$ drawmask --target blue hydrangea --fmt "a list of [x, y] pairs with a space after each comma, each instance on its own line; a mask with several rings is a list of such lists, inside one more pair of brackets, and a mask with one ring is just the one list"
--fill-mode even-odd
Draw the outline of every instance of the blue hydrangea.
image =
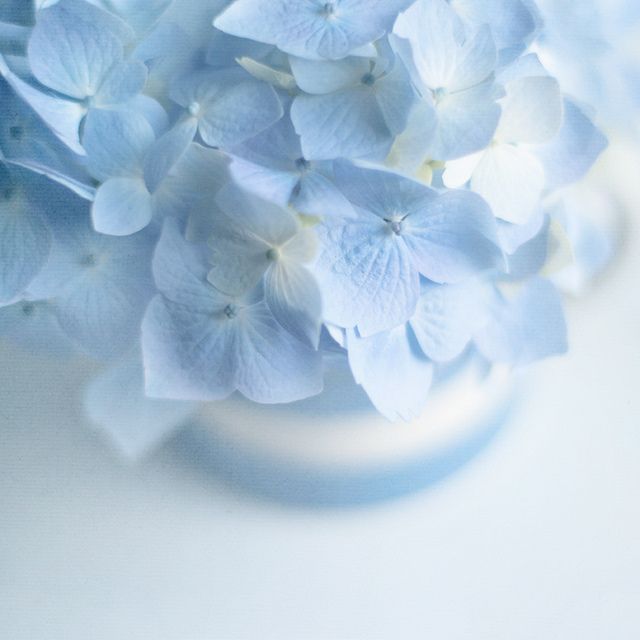
[[342, 358], [377, 409], [391, 420], [419, 416], [440, 369], [470, 356], [518, 367], [567, 349], [560, 294], [546, 277], [566, 244], [586, 264], [597, 242], [571, 206], [563, 210], [560, 189], [583, 178], [607, 143], [586, 108], [568, 95], [545, 63], [560, 30], [556, 22], [547, 31], [533, 0], [240, 0], [203, 3], [196, 0], [47, 0], [28, 4], [8, 3], [0, 18], [0, 334], [29, 348], [61, 354], [78, 349], [109, 363], [86, 395], [87, 411], [133, 456], [152, 445], [204, 403], [238, 392], [257, 403], [288, 403], [322, 392], [326, 358]]

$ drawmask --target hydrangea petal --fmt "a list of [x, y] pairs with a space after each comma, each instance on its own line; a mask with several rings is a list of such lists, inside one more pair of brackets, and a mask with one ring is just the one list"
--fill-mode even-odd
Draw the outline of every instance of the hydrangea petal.
[[502, 113], [496, 136], [500, 141], [515, 143], [540, 144], [548, 141], [554, 137], [560, 129], [563, 117], [563, 101], [558, 82], [552, 77], [525, 77], [516, 79], [508, 83], [506, 89], [507, 93], [505, 98], [501, 101]]
[[111, 69], [92, 102], [92, 106], [101, 107], [117, 106], [127, 102], [138, 94], [143, 90], [147, 80], [147, 67], [140, 61], [133, 60], [122, 62]]
[[36, 299], [54, 299], [56, 316], [64, 332], [85, 350], [100, 358], [113, 357], [129, 347], [138, 336], [139, 326], [145, 307], [153, 292], [150, 262], [155, 239], [152, 234], [143, 233], [125, 238], [115, 238], [95, 233], [89, 226], [84, 203], [71, 200], [64, 217], [56, 217], [50, 221], [54, 236], [51, 254], [47, 266], [29, 286], [28, 293]]
[[95, 230], [101, 233], [114, 236], [124, 236], [131, 235], [143, 229], [151, 222], [153, 215], [152, 199], [142, 179], [136, 178], [111, 178], [101, 185], [96, 194], [92, 209], [92, 218]]
[[319, 342], [322, 312], [322, 303], [320, 290], [316, 281], [309, 271], [300, 265], [288, 260], [281, 260], [268, 269], [265, 278], [265, 299], [272, 313], [281, 326], [298, 339], [317, 350]]
[[176, 125], [157, 140], [149, 148], [144, 161], [144, 175], [146, 186], [151, 193], [155, 192], [174, 166], [178, 163], [187, 151], [197, 132], [198, 124], [196, 118], [187, 118]]
[[485, 148], [492, 140], [499, 122], [501, 111], [499, 106], [496, 102], [494, 90], [491, 84], [483, 84], [462, 92], [447, 95], [437, 104], [436, 109], [438, 123], [433, 141], [428, 149], [430, 156], [437, 160], [451, 160], [465, 156]]
[[530, 151], [508, 144], [497, 144], [485, 152], [473, 175], [471, 182], [472, 189], [483, 197], [490, 205], [495, 216], [505, 221], [520, 224], [526, 223], [537, 209], [545, 184], [544, 170], [541, 163]]
[[139, 458], [157, 447], [190, 417], [199, 408], [197, 403], [148, 398], [144, 390], [144, 373], [141, 361], [141, 355], [136, 351], [98, 375], [87, 387], [84, 397], [84, 406], [89, 418], [112, 439], [120, 451], [132, 459]]
[[566, 352], [567, 348], [566, 328], [560, 295], [551, 283], [541, 278], [535, 278], [527, 284], [517, 297], [511, 300], [497, 298], [492, 309], [492, 319], [475, 336], [475, 343], [483, 355], [491, 361], [508, 363], [514, 366], [524, 366], [536, 360]]
[[407, 245], [411, 249], [413, 262], [422, 274], [435, 282], [444, 283], [456, 283], [484, 271], [504, 267], [503, 254], [497, 244], [497, 230], [495, 221], [488, 206], [480, 197], [466, 191], [450, 191], [442, 194], [421, 212], [408, 217], [403, 237]]
[[114, 65], [123, 59], [124, 51], [123, 35], [127, 32], [125, 25], [109, 14], [87, 3], [76, 0], [63, 0], [57, 4], [39, 12], [28, 46], [29, 61], [34, 76], [43, 84], [65, 95], [80, 99], [97, 94], [103, 81]]
[[0, 304], [9, 302], [24, 290], [45, 264], [49, 253], [51, 240], [49, 230], [44, 218], [32, 208], [16, 188], [11, 185], [3, 184], [0, 196]]
[[404, 243], [400, 242], [390, 233], [387, 224], [373, 216], [343, 223], [326, 222], [318, 227], [320, 255], [314, 267], [314, 273], [319, 281], [323, 297], [325, 320], [346, 328], [357, 327], [361, 335], [366, 336], [394, 327], [407, 321], [414, 311], [419, 294], [419, 279], [414, 267], [411, 254]]
[[488, 23], [498, 48], [504, 50], [523, 46], [533, 33], [536, 27], [536, 23], [532, 13], [525, 3], [520, 0], [452, 0], [451, 4], [458, 14], [467, 22], [477, 28]]
[[85, 155], [85, 151], [80, 143], [79, 136], [80, 125], [87, 112], [87, 108], [78, 103], [68, 101], [43, 93], [24, 81], [11, 70], [3, 56], [0, 54], [0, 72], [13, 89], [42, 119], [56, 136], [73, 151], [80, 155]]
[[412, 45], [416, 67], [423, 83], [431, 90], [447, 86], [454, 74], [459, 49], [464, 39], [463, 23], [445, 0], [418, 0], [398, 18], [394, 30], [397, 35], [408, 40]]
[[572, 100], [565, 100], [564, 109], [564, 122], [559, 133], [552, 141], [535, 150], [536, 155], [541, 159], [545, 169], [546, 181], [548, 188], [553, 189], [561, 187], [576, 181], [585, 175], [598, 157], [607, 146], [607, 139], [580, 108]]
[[342, 157], [363, 157], [371, 155], [385, 155], [391, 146], [393, 139], [374, 93], [369, 87], [362, 86], [321, 96], [300, 95], [295, 98], [291, 110], [291, 117], [297, 132], [301, 137], [304, 157], [310, 160], [332, 159]]
[[116, 177], [130, 177], [136, 175], [141, 175], [144, 159], [155, 140], [154, 131], [146, 118], [135, 112], [127, 110], [97, 110], [91, 110], [86, 119], [82, 142], [87, 154], [87, 166], [96, 178], [103, 181]]
[[409, 420], [419, 416], [426, 405], [433, 375], [433, 365], [429, 359], [422, 354], [408, 325], [403, 326], [366, 338], [360, 338], [352, 331], [348, 332], [347, 341], [349, 356], [349, 363], [356, 382], [362, 386], [378, 411], [390, 420], [394, 421], [398, 419]]
[[343, 89], [358, 83], [370, 70], [370, 60], [353, 56], [336, 61], [309, 60], [292, 56], [290, 62], [293, 75], [299, 88], [308, 94], [319, 95], [330, 93]]
[[[285, 52], [305, 58], [342, 59], [355, 49], [379, 38], [391, 27], [397, 14], [410, 4], [412, 0], [343, 0], [329, 3], [313, 0], [293, 4], [287, 0], [237, 0], [214, 20], [214, 26], [226, 33], [276, 45]], [[366, 12], [367, 20], [361, 19]]]
[[487, 312], [483, 286], [475, 280], [455, 285], [440, 285], [429, 282], [423, 282], [416, 311], [410, 323], [422, 351], [431, 359], [437, 362], [448, 362], [461, 355], [471, 340], [474, 332], [486, 321]]

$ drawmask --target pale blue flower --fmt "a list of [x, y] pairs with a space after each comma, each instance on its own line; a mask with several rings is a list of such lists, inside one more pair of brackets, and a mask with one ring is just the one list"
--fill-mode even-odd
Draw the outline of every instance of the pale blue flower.
[[317, 348], [322, 316], [321, 294], [318, 286], [307, 266], [315, 259], [317, 251], [317, 239], [313, 228], [305, 227], [293, 212], [235, 189], [223, 189], [215, 200], [224, 214], [216, 221], [210, 242], [212, 267], [207, 279], [223, 293], [237, 296], [247, 293], [263, 281], [265, 300], [274, 316], [281, 325], [299, 339]]
[[490, 143], [498, 123], [501, 109], [495, 101], [500, 95], [492, 80], [497, 62], [497, 54], [490, 28], [486, 25], [473, 32], [468, 31], [459, 17], [445, 0], [420, 0], [400, 16], [394, 29], [394, 46], [413, 73], [413, 78], [426, 104], [418, 131], [407, 130], [407, 136], [419, 137], [419, 144], [424, 147], [423, 157], [438, 160], [448, 160], [464, 156], [484, 148]]
[[461, 191], [450, 191], [441, 194], [419, 183], [389, 172], [361, 168], [338, 162], [335, 168], [336, 183], [356, 209], [356, 218], [328, 219], [318, 228], [321, 250], [314, 270], [319, 279], [325, 304], [325, 319], [342, 327], [357, 327], [361, 335], [367, 336], [406, 322], [415, 310], [420, 291], [419, 275], [441, 283], [455, 283], [481, 272], [497, 268], [503, 264], [502, 252], [497, 245], [496, 223], [488, 207], [481, 198], [472, 193]]
[[291, 107], [291, 119], [301, 139], [302, 150], [305, 158], [315, 160], [341, 158], [385, 157], [393, 143], [394, 137], [405, 129], [411, 109], [416, 100], [409, 76], [401, 61], [386, 51], [374, 58], [352, 57], [337, 61], [314, 61], [297, 58], [291, 58], [292, 71], [297, 84], [304, 93], [295, 98]]
[[74, 197], [57, 194], [60, 208], [47, 215], [48, 222], [53, 234], [53, 241], [47, 267], [27, 286], [26, 297], [32, 300], [50, 300], [62, 329], [72, 340], [89, 353], [98, 357], [113, 357], [129, 347], [137, 337], [144, 310], [154, 291], [150, 263], [155, 241], [155, 233], [145, 232], [124, 238], [116, 238], [96, 233], [92, 230], [86, 203]]
[[545, 167], [535, 154], [535, 146], [549, 142], [559, 133], [563, 118], [563, 101], [558, 82], [547, 75], [506, 77], [505, 87], [506, 95], [500, 102], [502, 113], [492, 144], [485, 150], [471, 156], [448, 163], [444, 176], [444, 183], [450, 187], [459, 187], [470, 181], [470, 188], [484, 198], [490, 205], [495, 216], [505, 221], [517, 224], [525, 224], [537, 210], [546, 185]]
[[179, 79], [171, 88], [171, 98], [189, 112], [186, 122], [191, 123], [194, 133], [197, 130], [205, 143], [212, 147], [228, 148], [239, 144], [263, 131], [280, 119], [283, 114], [283, 107], [274, 89], [266, 83], [257, 81], [241, 70], [203, 70]]
[[237, 0], [213, 21], [217, 28], [230, 34], [276, 45], [285, 52], [308, 59], [340, 59], [383, 36], [391, 28], [398, 13], [410, 5], [412, 0], [334, 0], [330, 2], [323, 0], [302, 0], [298, 2], [287, 0]]
[[[95, 110], [87, 116], [82, 142], [87, 154], [87, 165], [94, 176], [101, 181], [92, 208], [92, 216], [95, 229], [102, 233], [120, 236], [135, 233], [148, 225], [156, 213], [165, 214], [169, 210], [176, 214], [187, 211], [194, 202], [216, 190], [226, 174], [226, 160], [216, 150], [205, 150], [192, 143], [194, 128], [190, 121], [181, 121], [157, 139], [151, 123], [143, 115], [126, 110]], [[210, 180], [204, 189], [192, 184], [191, 178], [199, 173], [193, 165], [205, 163], [210, 172]], [[193, 187], [190, 194], [185, 187]]]
[[343, 207], [341, 194], [331, 181], [332, 161], [311, 161], [304, 157], [299, 137], [296, 133], [290, 119], [286, 116], [277, 123], [262, 133], [232, 150], [234, 157], [230, 167], [230, 173], [237, 184], [263, 198], [285, 207], [290, 205], [296, 210], [305, 214], [322, 216], [331, 215]]
[[207, 246], [187, 243], [173, 221], [168, 219], [154, 259], [154, 271], [157, 285], [162, 294], [152, 300], [142, 326], [147, 395], [154, 397], [193, 400], [214, 400], [223, 398], [237, 390], [251, 400], [266, 403], [290, 402], [317, 394], [322, 390], [321, 355], [295, 338], [278, 323], [264, 300], [260, 288], [240, 297], [234, 297], [221, 292], [208, 282], [207, 274], [210, 269]]
[[6, 63], [0, 64], [0, 70], [14, 89], [70, 148], [79, 153], [83, 152], [79, 142], [79, 132], [81, 121], [90, 109], [108, 107], [128, 102], [143, 90], [148, 72], [143, 62], [126, 58], [126, 48], [134, 36], [133, 31], [120, 19], [81, 0], [62, 0], [53, 6], [38, 12], [37, 19], [28, 43], [28, 59], [31, 72], [37, 81], [50, 91], [43, 91], [26, 82], [13, 72]]

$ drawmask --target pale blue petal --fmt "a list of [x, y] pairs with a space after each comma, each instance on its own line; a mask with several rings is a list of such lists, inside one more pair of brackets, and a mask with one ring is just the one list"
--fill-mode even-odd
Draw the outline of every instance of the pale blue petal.
[[327, 177], [318, 171], [309, 170], [301, 176], [297, 186], [292, 195], [290, 203], [294, 209], [304, 214], [323, 217], [348, 218], [355, 216], [355, 212], [343, 195]]
[[552, 141], [536, 150], [536, 154], [542, 160], [545, 170], [547, 187], [553, 189], [561, 187], [576, 181], [585, 175], [608, 144], [607, 139], [580, 108], [573, 101], [565, 100], [564, 111], [564, 123], [558, 135]]
[[274, 169], [249, 162], [239, 158], [234, 158], [230, 166], [230, 172], [236, 184], [261, 197], [283, 206], [287, 206], [291, 199], [292, 192], [300, 180], [300, 176], [293, 172]]
[[4, 111], [0, 133], [0, 156], [7, 161], [34, 171], [66, 186], [86, 199], [92, 199], [95, 191], [90, 185], [90, 177], [82, 164], [82, 158], [73, 152], [59, 140], [25, 102], [21, 100], [4, 80], [0, 78], [0, 102], [3, 106]]
[[383, 220], [397, 216], [405, 217], [409, 215], [423, 211], [431, 202], [437, 198], [437, 192], [421, 183], [388, 171], [375, 170], [359, 167], [345, 161], [337, 161], [334, 166], [334, 175], [335, 183], [353, 205], [374, 214]]
[[454, 92], [469, 89], [485, 81], [494, 71], [497, 61], [497, 55], [495, 43], [490, 29], [486, 25], [478, 30], [464, 45], [460, 51], [455, 69], [446, 86], [447, 91]]
[[154, 216], [186, 216], [192, 214], [200, 207], [207, 207], [211, 217], [212, 202], [220, 188], [229, 181], [228, 168], [229, 158], [220, 151], [206, 147], [196, 143], [191, 143], [153, 194]]
[[291, 69], [299, 89], [309, 94], [316, 95], [331, 93], [357, 84], [370, 70], [370, 60], [362, 57], [349, 57], [338, 61], [310, 60], [292, 56], [290, 59]]
[[397, 14], [410, 4], [412, 0], [343, 0], [336, 2], [305, 1], [293, 4], [287, 0], [237, 0], [214, 20], [214, 24], [217, 28], [230, 34], [276, 45], [285, 52], [305, 58], [316, 59], [342, 59], [355, 49], [377, 39], [390, 29]]
[[400, 60], [396, 60], [393, 69], [386, 75], [376, 82], [375, 86], [376, 98], [388, 128], [392, 134], [397, 135], [404, 131], [407, 126], [412, 108], [417, 99], [408, 74]]
[[105, 107], [119, 105], [124, 103], [132, 99], [144, 89], [147, 79], [147, 67], [140, 61], [133, 60], [123, 62], [115, 66], [109, 73], [101, 85], [99, 90], [92, 102], [92, 106], [99, 107]]
[[525, 147], [502, 143], [496, 143], [486, 150], [472, 175], [471, 182], [472, 190], [482, 196], [490, 206], [495, 216], [505, 221], [517, 224], [526, 224], [531, 217], [539, 208], [545, 185], [544, 169], [539, 159]]
[[153, 259], [153, 272], [156, 285], [165, 298], [177, 304], [205, 314], [219, 307], [227, 298], [219, 293], [216, 298], [216, 291], [207, 281], [209, 251], [205, 244], [188, 242], [183, 236], [175, 220], [169, 218], [164, 221], [162, 234], [155, 251]]
[[134, 459], [139, 458], [156, 448], [188, 420], [198, 408], [197, 403], [148, 398], [145, 394], [144, 385], [144, 373], [140, 354], [136, 350], [121, 361], [102, 372], [88, 385], [84, 395], [84, 406], [88, 417], [98, 427], [105, 432], [123, 454]]
[[475, 335], [475, 343], [482, 354], [490, 361], [508, 363], [514, 366], [523, 366], [543, 358], [567, 352], [567, 333], [560, 295], [550, 282], [538, 278], [529, 282], [515, 299], [509, 300], [500, 297], [494, 302], [491, 321]]
[[563, 101], [558, 82], [553, 78], [546, 76], [516, 78], [506, 84], [506, 97], [501, 100], [502, 114], [496, 134], [497, 139], [504, 142], [532, 144], [542, 144], [549, 141], [558, 134], [563, 120]]
[[394, 28], [394, 32], [411, 43], [416, 70], [425, 86], [432, 90], [447, 87], [455, 71], [459, 51], [464, 41], [464, 28], [461, 20], [445, 0], [419, 0], [400, 16]]
[[[152, 398], [192, 401], [210, 401], [223, 399], [234, 391], [233, 364], [233, 347], [234, 337], [229, 324], [215, 319], [212, 309], [204, 314], [200, 309], [192, 309], [157, 296], [148, 306], [142, 325], [142, 338], [146, 394]], [[214, 309], [217, 314], [222, 315], [224, 307]]]
[[293, 212], [278, 205], [260, 198], [248, 192], [240, 190], [234, 185], [230, 185], [221, 190], [216, 197], [216, 202], [235, 226], [248, 232], [274, 246], [282, 245], [299, 231], [299, 224]]
[[153, 215], [153, 206], [151, 196], [147, 189], [143, 180], [139, 178], [111, 178], [101, 185], [98, 190], [92, 208], [92, 219], [95, 230], [100, 233], [115, 236], [126, 236], [136, 233], [144, 228], [151, 222]]
[[490, 27], [498, 49], [503, 50], [524, 45], [533, 34], [536, 27], [534, 16], [524, 3], [519, 0], [452, 0], [451, 4], [467, 23], [477, 28], [488, 23]]
[[184, 155], [196, 135], [198, 124], [196, 118], [187, 118], [177, 124], [148, 148], [144, 162], [144, 175], [146, 186], [151, 193], [155, 192], [172, 169]]
[[151, 234], [143, 233], [125, 238], [114, 238], [96, 233], [89, 227], [87, 211], [70, 200], [63, 215], [54, 216], [49, 220], [55, 237], [47, 266], [28, 287], [28, 294], [37, 299], [54, 299], [56, 315], [62, 328], [70, 338], [88, 352], [99, 357], [110, 357], [123, 351], [136, 339], [145, 307], [153, 292], [150, 263], [155, 237]]
[[322, 302], [320, 290], [314, 278], [306, 268], [290, 261], [279, 261], [268, 269], [265, 276], [265, 299], [272, 313], [281, 326], [298, 339], [317, 350], [319, 341], [322, 315]]
[[483, 84], [464, 91], [446, 96], [436, 106], [438, 124], [433, 141], [428, 150], [432, 158], [438, 160], [451, 160], [465, 156], [487, 147], [493, 138], [499, 122], [501, 110], [495, 100], [495, 92], [492, 84]]
[[513, 224], [502, 221], [498, 221], [498, 233], [499, 243], [505, 253], [510, 255], [516, 252], [518, 248], [536, 236], [545, 222], [545, 215], [542, 209], [538, 209], [524, 225]]
[[44, 85], [65, 95], [78, 99], [83, 99], [97, 94], [104, 80], [115, 64], [122, 61], [124, 53], [124, 41], [127, 31], [126, 26], [113, 16], [87, 3], [76, 0], [63, 0], [52, 7], [40, 11], [28, 45], [29, 63], [34, 76]]
[[57, 137], [73, 151], [81, 155], [86, 154], [79, 140], [79, 133], [80, 125], [87, 112], [87, 108], [78, 103], [65, 100], [43, 93], [21, 79], [9, 68], [4, 57], [0, 54], [0, 72], [13, 89], [40, 117]]
[[277, 403], [290, 402], [314, 395], [322, 391], [322, 371], [320, 355], [292, 338], [276, 321], [264, 302], [240, 309], [237, 317], [228, 317], [224, 306], [206, 313], [173, 303], [157, 296], [149, 307], [143, 323], [143, 347], [146, 377], [146, 392], [153, 397], [205, 401], [221, 399], [229, 395], [236, 389], [253, 401], [265, 403]]
[[51, 240], [48, 227], [43, 217], [31, 206], [21, 192], [21, 188], [1, 180], [0, 188], [0, 304], [7, 303], [23, 292], [27, 286], [42, 268], [48, 258]]
[[65, 358], [74, 354], [77, 350], [69, 338], [61, 329], [52, 303], [48, 301], [38, 301], [24, 300], [8, 306], [0, 306], [0, 337], [4, 340], [11, 342], [27, 352], [35, 354], [39, 357], [46, 357]]
[[440, 285], [429, 282], [423, 282], [420, 297], [415, 314], [410, 320], [410, 324], [423, 351], [428, 357], [437, 362], [448, 362], [461, 355], [471, 340], [474, 332], [481, 327], [487, 318], [487, 298], [485, 285], [473, 280], [462, 284], [452, 285]]
[[236, 335], [236, 351], [234, 355], [235, 383], [239, 391], [252, 401], [264, 403], [279, 403], [292, 402], [319, 394], [323, 388], [323, 374], [322, 361], [320, 353], [291, 338], [290, 334], [279, 325], [265, 303], [258, 303], [246, 309], [246, 326]]
[[419, 294], [419, 278], [412, 261], [411, 254], [406, 245], [389, 232], [386, 223], [374, 216], [369, 215], [358, 220], [346, 223], [327, 223], [318, 227], [321, 252], [313, 272], [318, 278], [323, 296], [325, 320], [346, 328], [357, 327], [361, 335], [366, 336], [394, 327], [407, 321], [414, 312]]
[[403, 325], [395, 329], [383, 332], [368, 338], [360, 338], [352, 331], [348, 332], [347, 343], [349, 355], [349, 363], [356, 382], [362, 386], [377, 409], [381, 413], [390, 420], [394, 421], [398, 419], [410, 420], [419, 416], [426, 405], [433, 374], [433, 366], [430, 360], [422, 354], [408, 325]]
[[393, 139], [373, 89], [363, 86], [321, 96], [300, 95], [294, 100], [291, 110], [291, 118], [297, 132], [301, 137], [304, 157], [310, 160], [332, 159], [341, 157], [358, 158], [373, 155], [385, 155], [391, 146]]
[[413, 262], [420, 272], [431, 280], [442, 283], [455, 283], [484, 271], [499, 268], [504, 264], [503, 254], [497, 244], [497, 227], [490, 209], [480, 197], [470, 192], [452, 190], [442, 194], [431, 202], [422, 212], [409, 216], [405, 222], [402, 235], [411, 252]]
[[550, 245], [549, 220], [543, 217], [544, 224], [536, 235], [528, 241], [521, 245], [513, 254], [508, 256], [507, 280], [515, 281], [523, 281], [532, 277], [541, 272], [547, 264], [550, 252]]
[[91, 111], [86, 118], [82, 142], [87, 154], [87, 166], [96, 178], [103, 181], [111, 178], [141, 176], [144, 159], [155, 139], [153, 128], [144, 116], [129, 110], [107, 110], [97, 109]]

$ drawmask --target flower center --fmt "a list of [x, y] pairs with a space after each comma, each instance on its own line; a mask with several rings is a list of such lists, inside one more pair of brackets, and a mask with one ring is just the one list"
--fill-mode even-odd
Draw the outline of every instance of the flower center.
[[224, 313], [228, 319], [232, 319], [236, 318], [238, 314], [238, 310], [235, 304], [230, 304], [225, 307], [224, 312]]
[[326, 18], [329, 18], [335, 15], [335, 3], [333, 2], [326, 2], [321, 9], [321, 15]]
[[396, 235], [401, 235], [403, 230], [403, 223], [407, 215], [396, 214], [392, 216], [384, 219], [388, 226], [391, 232]]
[[432, 95], [435, 102], [438, 103], [442, 101], [448, 94], [448, 92], [445, 88], [441, 87], [432, 90]]
[[201, 108], [200, 102], [194, 101], [189, 105], [188, 110], [191, 116], [196, 117], [199, 115]]
[[266, 252], [266, 256], [269, 261], [276, 261], [278, 260], [280, 256], [280, 252], [278, 248], [274, 247], [272, 247]]
[[304, 157], [300, 157], [295, 161], [295, 165], [298, 170], [300, 171], [304, 171], [310, 168], [310, 163]]
[[25, 317], [29, 317], [33, 315], [35, 312], [35, 304], [34, 304], [30, 302], [27, 302], [22, 305], [21, 309], [22, 313]]
[[361, 77], [361, 83], [367, 86], [371, 86], [375, 84], [376, 80], [376, 77], [370, 72]]
[[97, 262], [97, 258], [95, 254], [87, 254], [82, 256], [80, 260], [80, 265], [88, 268], [96, 266]]
[[10, 127], [9, 132], [11, 138], [18, 141], [22, 139], [24, 135], [24, 129], [22, 126], [16, 125]]

